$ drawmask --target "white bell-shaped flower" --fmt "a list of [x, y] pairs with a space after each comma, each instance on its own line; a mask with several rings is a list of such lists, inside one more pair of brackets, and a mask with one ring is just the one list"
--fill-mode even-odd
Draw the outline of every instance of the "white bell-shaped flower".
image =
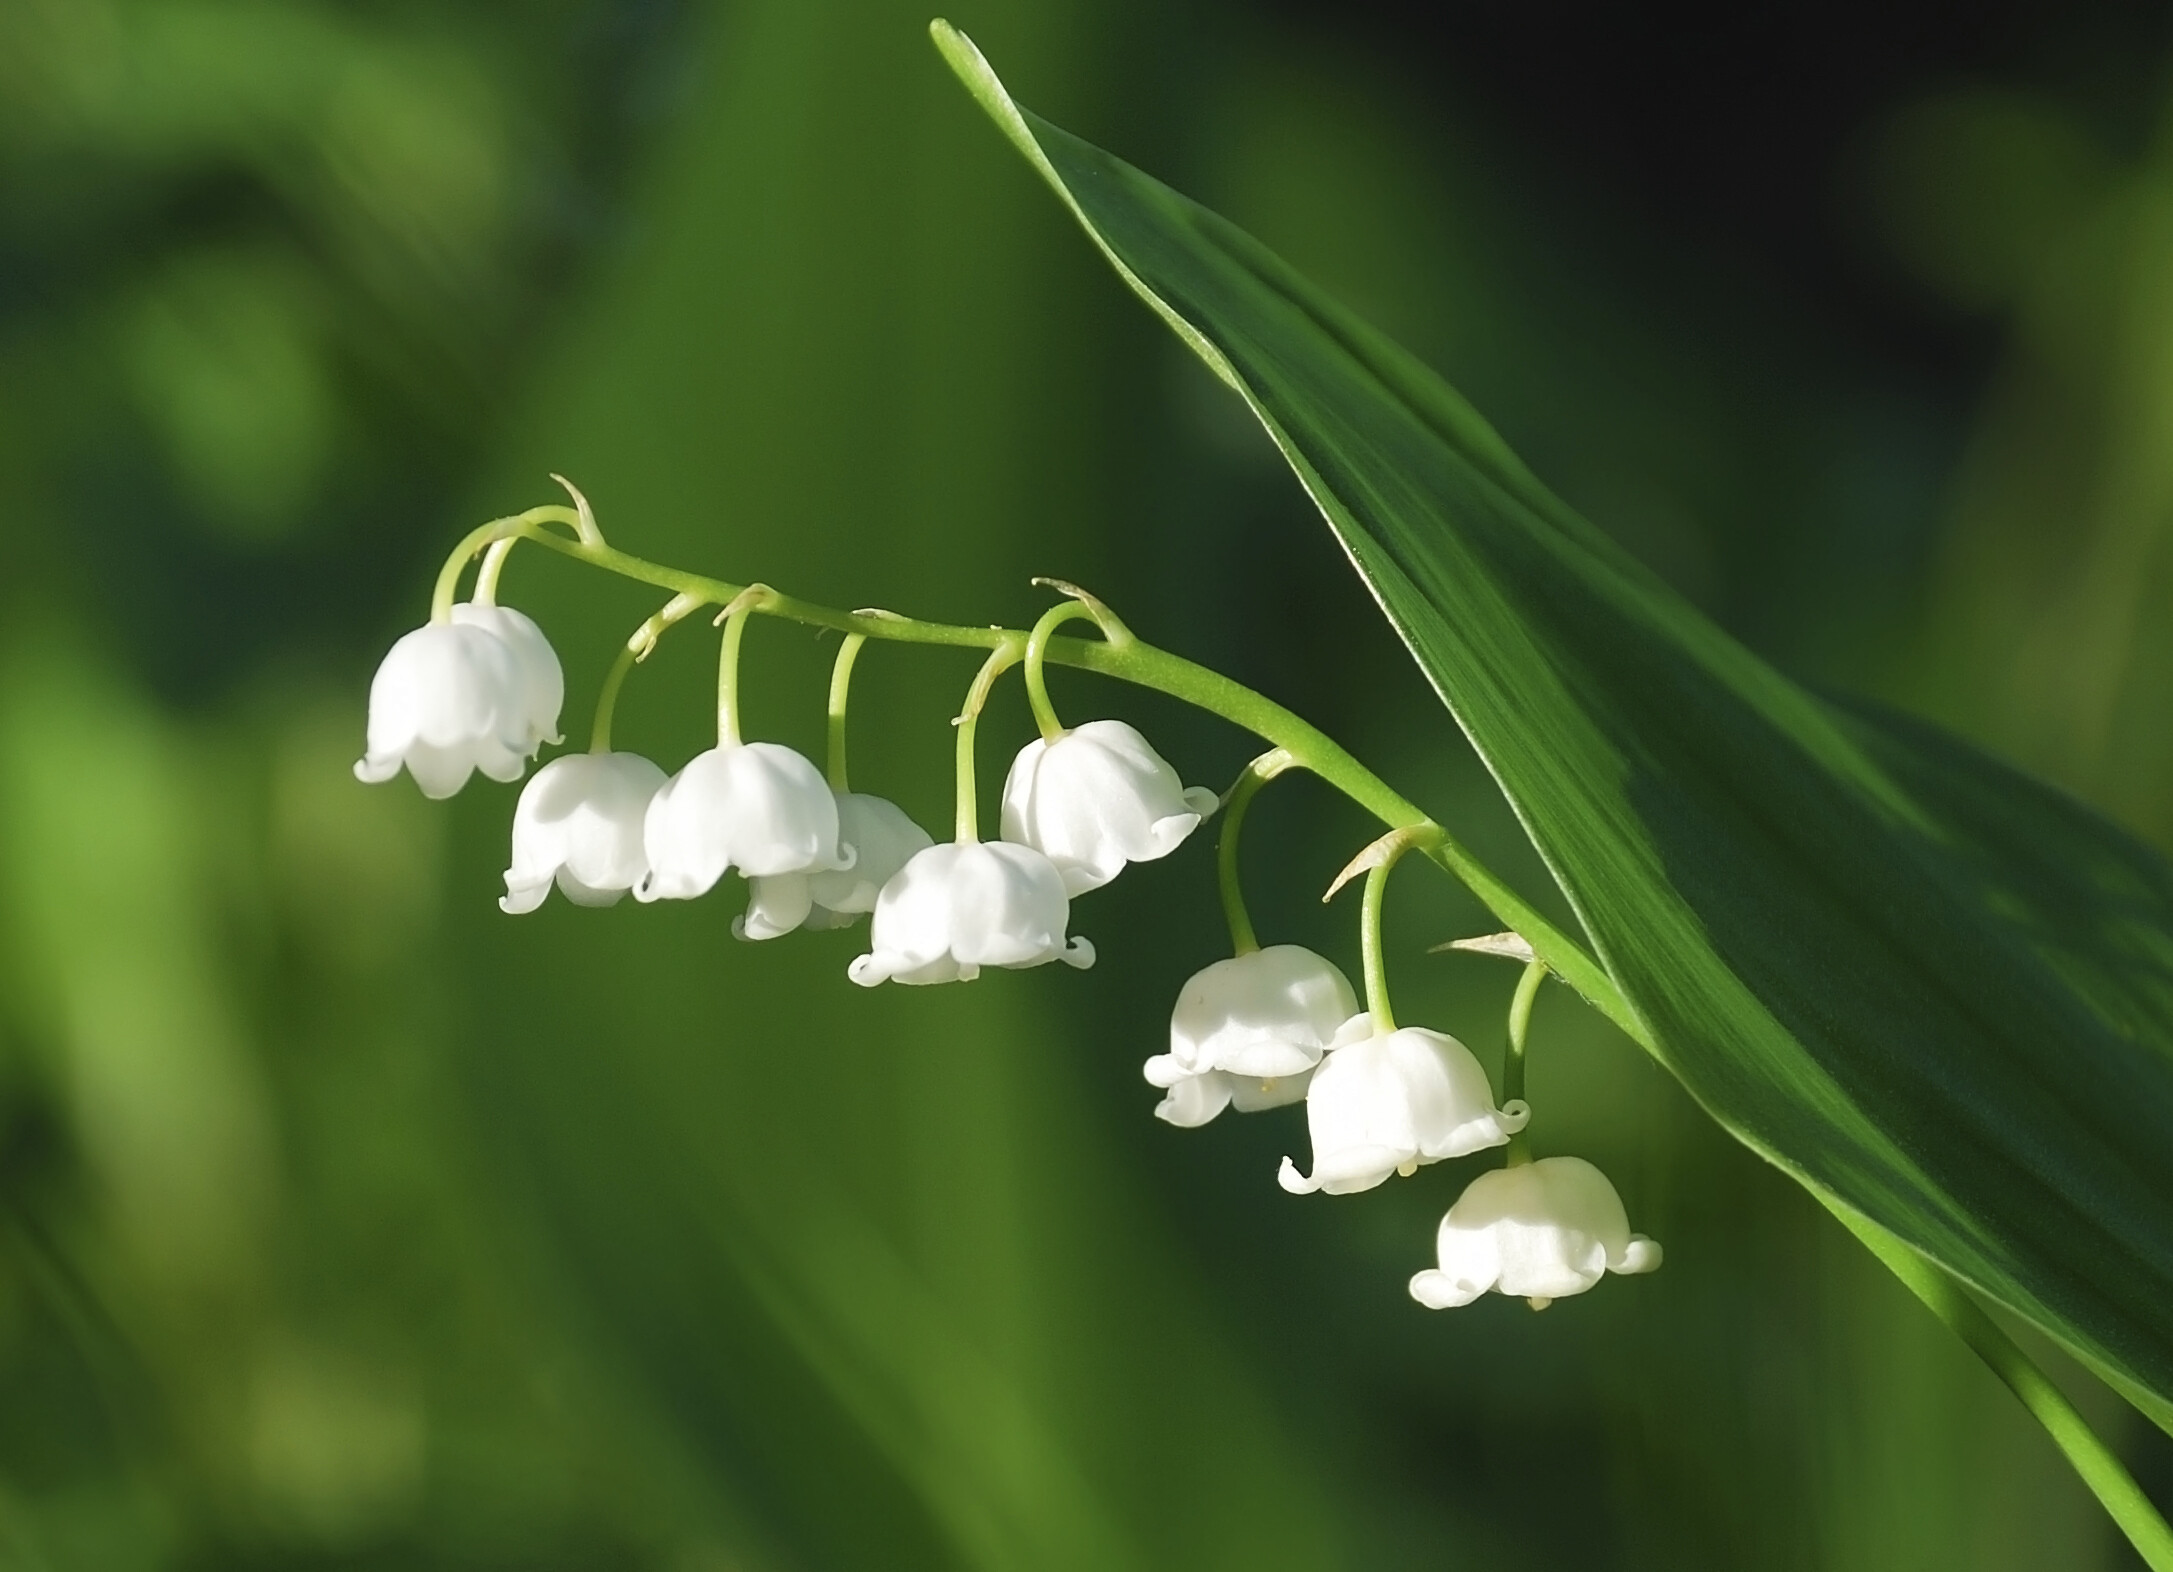
[[556, 745], [564, 740], [557, 729], [564, 696], [564, 675], [555, 651], [536, 623], [520, 611], [507, 606], [460, 603], [451, 609], [455, 624], [476, 626], [496, 635], [514, 655], [521, 679], [521, 714], [529, 736], [528, 751], [532, 757], [542, 744]]
[[1472, 1182], [1442, 1220], [1437, 1238], [1439, 1267], [1418, 1272], [1409, 1284], [1412, 1297], [1432, 1309], [1466, 1305], [1488, 1290], [1530, 1299], [1536, 1307], [1589, 1289], [1605, 1273], [1632, 1274], [1652, 1271], [1662, 1263], [1659, 1243], [1631, 1232], [1620, 1197], [1605, 1175], [1584, 1159], [1560, 1155], [1482, 1174]]
[[876, 796], [849, 792], [837, 794], [841, 846], [855, 855], [849, 869], [757, 876], [749, 879], [750, 897], [746, 913], [733, 924], [736, 935], [751, 940], [771, 939], [802, 926], [821, 929], [846, 926], [860, 915], [874, 911], [882, 888], [918, 853], [932, 846], [932, 837], [891, 801]]
[[[1205, 1125], [1231, 1106], [1243, 1114], [1298, 1102], [1306, 1098], [1313, 1069], [1272, 1077], [1242, 1076], [1220, 1071], [1169, 1074], [1166, 1056], [1158, 1056], [1147, 1063], [1145, 1078], [1166, 1092], [1154, 1111], [1157, 1117], [1182, 1129]], [[1170, 1075], [1168, 1080], [1157, 1079], [1161, 1075]]]
[[1004, 839], [1036, 848], [1058, 865], [1068, 893], [1075, 896], [1109, 883], [1128, 862], [1152, 860], [1172, 853], [1217, 806], [1217, 794], [1204, 788], [1188, 788], [1134, 727], [1117, 720], [1098, 720], [1069, 730], [1053, 742], [1034, 739], [1015, 757], [1002, 793], [1001, 824]]
[[1234, 1102], [1240, 1113], [1295, 1102], [1305, 1095], [1310, 1074], [1344, 1023], [1357, 1011], [1357, 998], [1345, 975], [1329, 961], [1300, 945], [1275, 945], [1212, 964], [1186, 982], [1171, 1016], [1169, 1052], [1145, 1061], [1144, 1079], [1168, 1092], [1156, 1115], [1184, 1128], [1206, 1123]]
[[856, 858], [840, 846], [837, 799], [819, 771], [803, 756], [783, 744], [725, 743], [698, 755], [656, 791], [646, 812], [643, 839], [650, 872], [634, 889], [638, 900], [689, 899], [703, 895], [731, 868], [751, 878], [851, 868]]
[[1067, 936], [1070, 902], [1061, 876], [1049, 858], [1031, 847], [1005, 842], [954, 842], [929, 847], [916, 855], [881, 889], [871, 925], [871, 951], [852, 962], [848, 975], [864, 987], [892, 979], [910, 985], [974, 979], [984, 965], [1023, 969], [1059, 959], [1079, 969], [1092, 965], [1095, 951], [1088, 939]]
[[643, 831], [648, 804], [667, 778], [650, 760], [628, 752], [567, 754], [545, 764], [525, 785], [514, 814], [511, 865], [504, 874], [507, 892], [499, 904], [508, 914], [532, 911], [543, 902], [554, 880], [567, 899], [584, 906], [613, 905], [649, 872]]
[[1469, 1049], [1452, 1037], [1414, 1026], [1376, 1035], [1370, 1015], [1361, 1013], [1345, 1023], [1310, 1082], [1306, 1102], [1314, 1159], [1313, 1175], [1304, 1177], [1286, 1156], [1278, 1179], [1287, 1192], [1343, 1194], [1371, 1189], [1396, 1173], [1411, 1173], [1420, 1165], [1503, 1144], [1529, 1120], [1529, 1108], [1519, 1100], [1496, 1109], [1486, 1074]]
[[449, 624], [429, 623], [400, 637], [382, 661], [371, 683], [366, 754], [353, 768], [358, 779], [372, 783], [388, 780], [404, 765], [426, 796], [440, 799], [457, 793], [475, 769], [502, 783], [517, 779], [543, 742], [558, 742], [557, 718], [563, 695], [563, 679], [555, 653], [532, 620], [509, 608], [462, 603], [453, 607]]

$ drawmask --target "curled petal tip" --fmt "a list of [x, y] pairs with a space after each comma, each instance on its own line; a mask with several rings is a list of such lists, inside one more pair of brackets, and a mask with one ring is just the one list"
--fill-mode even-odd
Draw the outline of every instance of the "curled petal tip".
[[1414, 1275], [1410, 1281], [1409, 1292], [1413, 1300], [1430, 1309], [1456, 1308], [1471, 1303], [1479, 1294], [1438, 1269], [1426, 1269]]
[[549, 889], [549, 880], [537, 884], [517, 883], [508, 877], [506, 894], [498, 899], [497, 903], [502, 911], [510, 915], [519, 915], [534, 911], [541, 905]]
[[1502, 1104], [1498, 1112], [1497, 1123], [1505, 1134], [1512, 1135], [1524, 1129], [1530, 1119], [1531, 1111], [1528, 1103], [1521, 1099], [1512, 1099]]
[[1074, 935], [1059, 958], [1075, 969], [1088, 969], [1095, 963], [1096, 951], [1091, 941], [1084, 937]]
[[1308, 1194], [1318, 1190], [1318, 1184], [1302, 1175], [1291, 1158], [1285, 1155], [1278, 1173], [1278, 1182], [1285, 1191], [1292, 1194]]

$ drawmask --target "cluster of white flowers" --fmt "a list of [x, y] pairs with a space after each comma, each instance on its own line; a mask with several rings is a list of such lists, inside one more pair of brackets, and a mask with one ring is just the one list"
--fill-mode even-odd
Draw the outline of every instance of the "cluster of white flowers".
[[[1169, 1052], [1146, 1060], [1144, 1076], [1167, 1093], [1156, 1114], [1176, 1126], [1204, 1125], [1230, 1106], [1245, 1113], [1304, 1100], [1315, 1162], [1308, 1177], [1286, 1156], [1278, 1178], [1292, 1194], [1363, 1192], [1429, 1163], [1506, 1145], [1531, 1116], [1521, 1099], [1496, 1107], [1486, 1073], [1470, 1049], [1453, 1037], [1414, 1026], [1384, 1032], [1358, 1004], [1348, 980], [1329, 960], [1299, 946], [1278, 944], [1214, 963], [1187, 982], [1172, 1013]], [[1553, 1157], [1489, 1172], [1474, 1180], [1439, 1225], [1439, 1267], [1412, 1278], [1411, 1296], [1432, 1309], [1466, 1304], [1490, 1288], [1540, 1306], [1591, 1287], [1605, 1272], [1650, 1272], [1662, 1261], [1658, 1243], [1630, 1233], [1620, 1197], [1599, 1169], [1576, 1157]]]
[[[959, 840], [939, 845], [891, 801], [843, 789], [788, 746], [740, 741], [728, 708], [723, 740], [670, 775], [644, 757], [608, 749], [603, 708], [596, 751], [552, 759], [527, 782], [515, 811], [503, 910], [533, 912], [554, 885], [579, 906], [698, 898], [731, 871], [747, 880], [750, 901], [734, 932], [753, 941], [872, 916], [869, 950], [848, 967], [857, 984], [969, 981], [984, 967], [1091, 966], [1094, 946], [1069, 931], [1072, 899], [1109, 883], [1128, 865], [1173, 853], [1219, 806], [1214, 792], [1187, 786], [1135, 728], [1114, 719], [1061, 729], [1036, 689], [1046, 732], [1019, 752], [1004, 783], [1000, 841], [972, 839], [969, 789]], [[1293, 1194], [1363, 1192], [1420, 1166], [1510, 1144], [1530, 1116], [1522, 1100], [1496, 1105], [1485, 1069], [1454, 1036], [1388, 1021], [1378, 970], [1368, 971], [1375, 1008], [1364, 1010], [1345, 975], [1325, 957], [1293, 944], [1254, 947], [1247, 919], [1232, 917], [1239, 953], [1206, 967], [1184, 985], [1171, 1018], [1168, 1051], [1145, 1061], [1144, 1078], [1164, 1093], [1156, 1115], [1176, 1127], [1203, 1126], [1231, 1107], [1245, 1113], [1304, 1101], [1314, 1157], [1310, 1175], [1285, 1157], [1279, 1182]], [[372, 682], [362, 781], [388, 781], [404, 765], [429, 797], [455, 794], [474, 771], [511, 782], [557, 733], [564, 686], [557, 656], [533, 621], [508, 607], [463, 603], [394, 644]], [[1509, 1166], [1474, 1179], [1439, 1225], [1439, 1265], [1412, 1278], [1411, 1295], [1429, 1308], [1464, 1305], [1490, 1289], [1543, 1304], [1588, 1288], [1605, 1273], [1648, 1272], [1660, 1263], [1659, 1245], [1630, 1233], [1619, 1195], [1596, 1167], [1571, 1156], [1529, 1161], [1513, 1147]], [[1366, 936], [1378, 955], [1377, 903]], [[1226, 856], [1234, 856], [1235, 822], [1225, 829]]]
[[[772, 939], [801, 927], [839, 927], [872, 912], [870, 950], [848, 969], [859, 984], [970, 981], [983, 967], [1030, 968], [1056, 959], [1084, 969], [1095, 959], [1091, 942], [1068, 933], [1071, 897], [1107, 884], [1129, 863], [1168, 856], [1217, 806], [1214, 792], [1186, 786], [1133, 726], [1104, 719], [1028, 745], [1013, 762], [1002, 796], [1003, 841], [937, 843], [898, 806], [878, 796], [835, 790], [810, 760], [780, 743], [723, 741], [670, 776], [639, 754], [607, 751], [557, 757], [535, 773], [517, 804], [503, 910], [534, 911], [554, 884], [577, 905], [612, 905], [630, 890], [641, 901], [699, 898], [731, 871], [748, 881], [750, 902], [734, 931], [750, 940]], [[555, 742], [564, 684], [557, 657], [535, 623], [510, 608], [458, 603], [444, 621], [405, 634], [386, 656], [371, 687], [367, 756], [355, 766], [358, 779], [384, 782], [405, 765], [428, 796], [452, 796], [478, 767], [496, 781], [516, 780], [544, 741]]]

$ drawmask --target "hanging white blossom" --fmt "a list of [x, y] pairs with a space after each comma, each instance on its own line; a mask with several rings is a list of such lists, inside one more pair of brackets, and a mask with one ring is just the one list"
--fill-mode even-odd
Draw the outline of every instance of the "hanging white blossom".
[[1503, 1144], [1529, 1120], [1529, 1108], [1519, 1100], [1496, 1109], [1485, 1072], [1468, 1048], [1452, 1037], [1415, 1026], [1376, 1035], [1370, 1014], [1360, 1013], [1344, 1024], [1313, 1077], [1305, 1099], [1315, 1162], [1311, 1177], [1302, 1176], [1286, 1156], [1278, 1180], [1291, 1193], [1347, 1194], [1370, 1189], [1394, 1174], [1415, 1172], [1416, 1166]]
[[543, 902], [554, 880], [567, 899], [584, 906], [611, 906], [643, 879], [649, 867], [644, 846], [644, 820], [649, 803], [666, 779], [664, 772], [650, 760], [628, 752], [567, 754], [544, 764], [524, 787], [513, 817], [511, 865], [504, 874], [507, 892], [499, 904], [508, 914], [532, 911]]
[[1168, 1094], [1154, 1112], [1165, 1121], [1185, 1128], [1204, 1124], [1234, 1104], [1241, 1113], [1291, 1103], [1305, 1097], [1311, 1073], [1339, 1029], [1358, 1010], [1355, 994], [1344, 974], [1328, 960], [1301, 946], [1278, 944], [1220, 961], [1195, 974], [1184, 986], [1171, 1017], [1169, 1051], [1146, 1060], [1143, 1077]]
[[417, 627], [396, 641], [379, 666], [371, 686], [365, 757], [354, 766], [356, 778], [373, 784], [391, 779], [404, 765], [426, 796], [443, 799], [457, 793], [476, 769], [501, 783], [518, 779], [543, 742], [558, 743], [557, 720], [563, 697], [563, 678], [555, 652], [532, 620], [510, 608], [463, 603], [453, 606], [450, 621]]
[[556, 653], [536, 623], [520, 611], [507, 606], [460, 603], [452, 609], [453, 622], [482, 628], [498, 637], [513, 654], [520, 674], [522, 718], [528, 732], [528, 751], [532, 757], [542, 744], [556, 745], [564, 741], [557, 728], [564, 697], [564, 676]]
[[1482, 1174], [1468, 1186], [1440, 1223], [1437, 1244], [1439, 1267], [1418, 1272], [1409, 1282], [1412, 1297], [1430, 1308], [1461, 1307], [1489, 1290], [1530, 1299], [1536, 1307], [1589, 1289], [1607, 1272], [1630, 1274], [1654, 1271], [1662, 1262], [1660, 1244], [1630, 1231], [1624, 1206], [1610, 1181], [1591, 1162], [1562, 1155]]
[[705, 893], [731, 868], [751, 878], [852, 868], [855, 857], [840, 845], [838, 801], [819, 771], [798, 752], [777, 743], [725, 743], [698, 755], [656, 792], [644, 817], [644, 848], [651, 870], [634, 889], [638, 900], [692, 899]]
[[841, 846], [855, 854], [849, 869], [756, 876], [749, 879], [750, 895], [747, 912], [733, 924], [736, 935], [753, 940], [771, 939], [803, 926], [820, 929], [847, 926], [859, 915], [874, 912], [881, 890], [915, 854], [932, 846], [932, 837], [893, 802], [871, 795], [849, 792], [837, 794]]
[[881, 889], [871, 925], [870, 952], [850, 963], [849, 976], [864, 987], [891, 980], [912, 985], [974, 979], [983, 966], [1028, 968], [1059, 959], [1079, 969], [1092, 965], [1095, 949], [1084, 937], [1067, 937], [1069, 900], [1060, 874], [1050, 860], [1034, 848], [1005, 842], [954, 842], [929, 847], [916, 855]]
[[1172, 853], [1217, 806], [1218, 797], [1207, 788], [1188, 788], [1134, 727], [1119, 720], [1099, 720], [1071, 729], [1051, 743], [1037, 738], [1019, 752], [1008, 772], [1002, 796], [1001, 822], [1003, 838], [1041, 850], [1060, 868], [1068, 894], [1075, 896], [1109, 883], [1128, 862], [1154, 860]]
[[1179, 1128], [1194, 1128], [1208, 1123], [1229, 1107], [1246, 1114], [1295, 1103], [1305, 1099], [1314, 1070], [1310, 1069], [1275, 1077], [1246, 1077], [1218, 1071], [1178, 1075], [1166, 1083], [1157, 1079], [1162, 1063], [1161, 1057], [1150, 1061], [1145, 1078], [1166, 1092], [1154, 1111], [1157, 1117]]

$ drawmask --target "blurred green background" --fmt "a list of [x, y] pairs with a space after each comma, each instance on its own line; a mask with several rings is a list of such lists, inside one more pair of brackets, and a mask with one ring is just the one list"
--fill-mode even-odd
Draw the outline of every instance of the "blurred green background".
[[[1720, 1136], [1659, 1071], [1562, 994], [1535, 1021], [1535, 1139], [1606, 1167], [1669, 1265], [1534, 1316], [1518, 1302], [1429, 1315], [1403, 1293], [1476, 1158], [1339, 1201], [1283, 1195], [1274, 1163], [1307, 1150], [1298, 1109], [1173, 1131], [1139, 1076], [1183, 977], [1223, 952], [1205, 843], [1080, 902], [1100, 965], [865, 993], [843, 979], [860, 932], [734, 943], [735, 890], [685, 905], [503, 917], [494, 906], [514, 792], [479, 780], [449, 805], [353, 782], [370, 673], [460, 530], [579, 482], [627, 549], [849, 606], [1023, 623], [1042, 572], [1091, 585], [1149, 638], [1233, 672], [1320, 721], [1526, 886], [1544, 884], [1506, 812], [1244, 412], [1131, 300], [938, 63], [917, 10], [889, 0], [0, 0], [0, 1568], [1971, 1568], [2119, 1568], [2129, 1553], [2008, 1396], [1790, 1184]], [[954, 13], [1027, 103], [1229, 213], [1447, 372], [1568, 497], [1787, 670], [1931, 713], [2173, 844], [2173, 10], [2130, 4], [1761, 8], [1716, 27], [1688, 8], [982, 0]], [[940, 827], [963, 656], [877, 647], [859, 668], [854, 778]], [[1304, 779], [1256, 807], [1246, 866], [1262, 936], [1314, 943], [1355, 970], [1354, 907], [1315, 896], [1371, 827]], [[1415, 870], [1391, 892], [1398, 1010], [1498, 1055], [1511, 968], [1424, 947], [1488, 924], [1447, 881]], [[565, 659], [575, 735], [611, 652], [655, 598], [530, 551], [505, 578]], [[689, 627], [632, 679], [617, 734], [671, 768], [704, 743], [714, 646]], [[827, 647], [767, 624], [748, 641], [751, 730], [815, 748]], [[1172, 704], [1056, 674], [1059, 707], [1142, 724], [1190, 781], [1222, 786], [1251, 750]], [[2160, 1500], [2173, 1496], [2173, 1443], [2093, 1399]], [[986, 794], [1029, 723], [1014, 683], [982, 727]]]

